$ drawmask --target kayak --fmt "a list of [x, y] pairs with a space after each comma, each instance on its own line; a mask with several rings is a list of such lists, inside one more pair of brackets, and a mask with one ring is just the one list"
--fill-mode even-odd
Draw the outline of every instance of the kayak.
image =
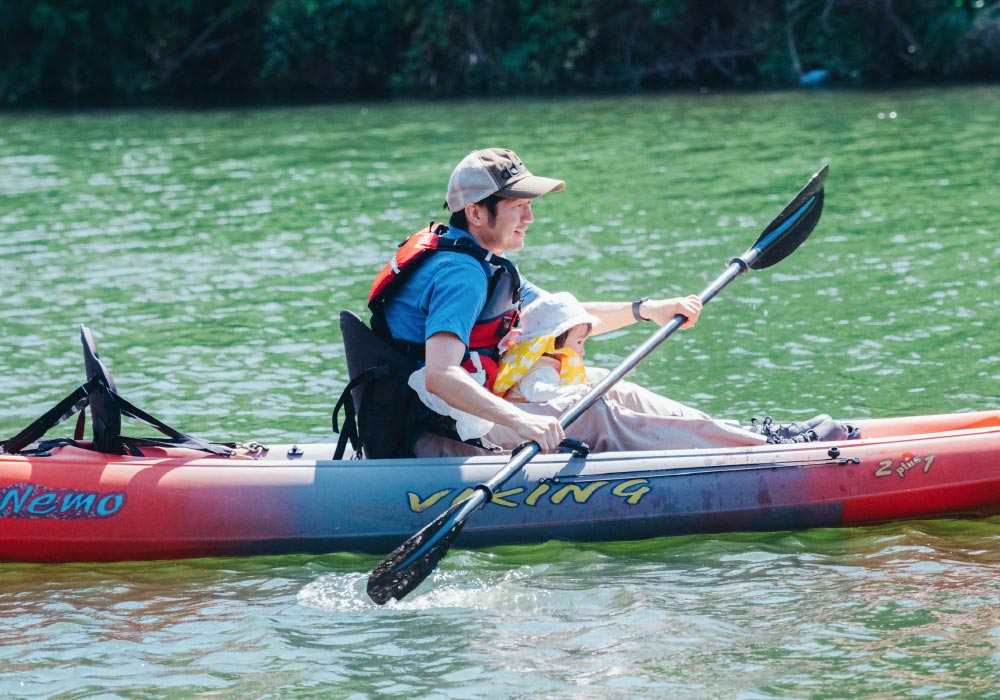
[[[211, 454], [186, 446], [143, 446], [141, 455], [99, 453], [87, 441], [77, 440], [22, 453], [0, 454], [0, 560], [20, 562], [112, 561], [344, 552], [385, 554], [503, 468], [509, 456], [427, 459], [333, 459], [335, 444], [236, 445], [226, 454]], [[588, 542], [641, 539], [684, 534], [853, 526], [907, 519], [1000, 515], [1000, 411], [859, 420], [863, 439], [838, 442], [650, 452], [560, 453], [537, 456], [502, 487], [461, 532], [456, 545], [468, 547], [525, 544], [553, 540]]]

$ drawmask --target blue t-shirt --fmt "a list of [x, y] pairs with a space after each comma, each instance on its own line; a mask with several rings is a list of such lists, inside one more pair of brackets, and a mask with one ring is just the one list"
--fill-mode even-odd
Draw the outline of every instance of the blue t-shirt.
[[[489, 264], [461, 252], [442, 251], [432, 255], [417, 268], [396, 295], [385, 306], [386, 319], [393, 337], [412, 343], [423, 343], [435, 333], [446, 332], [454, 334], [467, 345], [473, 327], [487, 300], [488, 281], [494, 270]], [[521, 277], [521, 304], [527, 304], [537, 297], [541, 290]], [[451, 227], [444, 237], [458, 239], [462, 237], [474, 240], [468, 232]]]

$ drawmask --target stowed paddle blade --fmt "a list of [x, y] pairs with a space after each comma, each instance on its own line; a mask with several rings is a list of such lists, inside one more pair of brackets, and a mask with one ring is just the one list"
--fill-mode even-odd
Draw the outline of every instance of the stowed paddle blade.
[[828, 171], [828, 165], [824, 165], [809, 181], [797, 195], [760, 235], [750, 251], [757, 251], [754, 259], [748, 261], [750, 268], [757, 270], [775, 265], [793, 252], [809, 237], [819, 220], [822, 212], [824, 199], [824, 185]]
[[477, 499], [478, 491], [471, 498], [454, 505], [398, 547], [370, 574], [367, 587], [368, 596], [378, 605], [383, 605], [391, 599], [400, 600], [422, 583], [448, 551], [464, 526], [469, 514], [481, 504], [483, 499]]

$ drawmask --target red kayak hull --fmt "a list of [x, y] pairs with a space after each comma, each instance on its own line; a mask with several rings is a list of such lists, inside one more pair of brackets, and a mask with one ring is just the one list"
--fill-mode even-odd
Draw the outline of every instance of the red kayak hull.
[[[274, 446], [262, 453], [242, 450], [228, 459], [185, 449], [147, 448], [143, 457], [106, 455], [72, 445], [55, 448], [47, 455], [0, 455], [0, 560], [48, 562], [132, 560], [346, 551], [385, 554], [505, 464], [506, 457], [432, 460], [332, 460], [333, 444]], [[585, 458], [564, 454], [538, 456], [497, 493], [495, 500], [471, 519], [457, 544], [478, 547], [549, 540], [598, 541], [637, 539], [679, 534], [851, 526], [907, 519], [1000, 515], [1000, 411], [859, 421], [863, 440], [733, 449], [593, 454]]]

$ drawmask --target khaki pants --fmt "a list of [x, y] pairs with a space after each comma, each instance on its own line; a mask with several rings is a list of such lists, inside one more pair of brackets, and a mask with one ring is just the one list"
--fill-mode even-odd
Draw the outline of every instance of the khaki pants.
[[[703, 413], [626, 381], [621, 381], [613, 387], [566, 430], [567, 437], [584, 442], [595, 452], [614, 451], [631, 451], [748, 446], [765, 444], [765, 437], [742, 428], [734, 422], [715, 420]], [[483, 456], [490, 451], [425, 432], [415, 443], [414, 452], [419, 457]], [[544, 403], [521, 403], [518, 407], [533, 414], [558, 416], [581, 396], [575, 396], [569, 399], [561, 398]], [[508, 452], [523, 441], [512, 429], [497, 424], [484, 438]]]

